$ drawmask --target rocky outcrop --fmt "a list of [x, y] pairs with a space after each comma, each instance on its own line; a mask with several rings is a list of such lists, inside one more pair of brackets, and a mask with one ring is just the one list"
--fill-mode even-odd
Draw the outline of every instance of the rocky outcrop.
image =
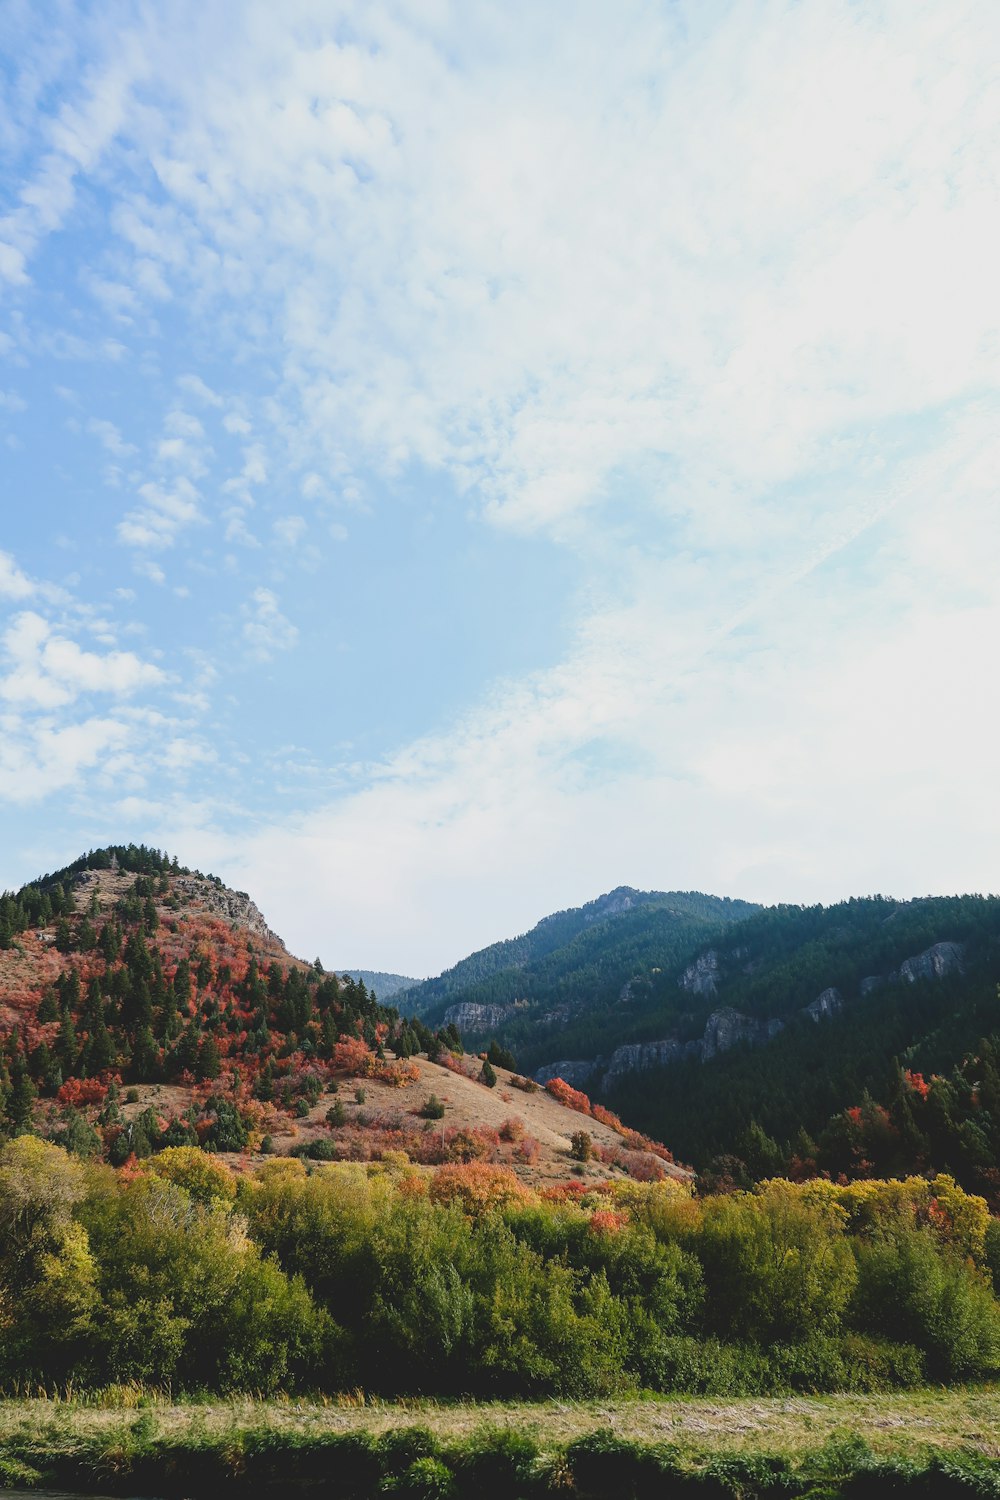
[[233, 890], [215, 882], [194, 876], [180, 876], [173, 879], [172, 883], [175, 890], [181, 897], [198, 903], [214, 914], [264, 939], [283, 945], [280, 938], [267, 924], [262, 913], [247, 893]]
[[588, 904], [584, 909], [586, 922], [591, 923], [632, 910], [639, 903], [636, 898], [642, 894], [629, 887], [620, 887]]
[[706, 1062], [740, 1044], [755, 1046], [763, 1045], [784, 1029], [784, 1023], [776, 1018], [766, 1020], [747, 1016], [730, 1007], [713, 1012], [708, 1019], [700, 1046], [701, 1061]]
[[699, 1054], [701, 1045], [701, 1039], [683, 1044], [675, 1039], [665, 1039], [646, 1043], [626, 1044], [616, 1049], [606, 1064], [599, 1060], [602, 1070], [601, 1086], [610, 1086], [629, 1074], [655, 1067], [667, 1066]]
[[602, 1059], [596, 1060], [564, 1060], [539, 1068], [534, 1075], [536, 1081], [543, 1084], [558, 1076], [573, 1087], [579, 1088], [588, 1083], [597, 1070], [602, 1067]]
[[589, 1060], [566, 1060], [540, 1068], [534, 1076], [543, 1083], [556, 1076], [577, 1087], [589, 1082], [594, 1087], [609, 1087], [632, 1073], [692, 1060], [704, 1063], [738, 1045], [762, 1046], [785, 1028], [779, 1019], [762, 1020], [726, 1007], [710, 1014], [701, 1037], [683, 1042], [674, 1037], [643, 1043], [624, 1044], [608, 1056]]
[[933, 945], [918, 955], [904, 960], [899, 971], [899, 978], [911, 983], [924, 979], [939, 979], [952, 972], [961, 971], [963, 965], [964, 951], [963, 944], [947, 941], [943, 941]]
[[680, 980], [680, 988], [699, 996], [714, 996], [717, 992], [719, 976], [719, 954], [714, 950], [708, 950], [686, 968]]
[[804, 1007], [802, 1013], [817, 1023], [823, 1020], [830, 1020], [844, 1009], [844, 999], [838, 988], [830, 987], [821, 992], [819, 996], [808, 1005]]
[[868, 976], [861, 980], [860, 992], [863, 999], [882, 985], [903, 981], [911, 984], [921, 980], [939, 979], [953, 972], [961, 972], [964, 960], [964, 945], [950, 941], [940, 941], [918, 954], [905, 959], [898, 969], [883, 975]]
[[514, 1007], [479, 1003], [463, 1002], [447, 1008], [444, 1017], [445, 1024], [454, 1024], [461, 1033], [480, 1034], [497, 1029], [510, 1014]]

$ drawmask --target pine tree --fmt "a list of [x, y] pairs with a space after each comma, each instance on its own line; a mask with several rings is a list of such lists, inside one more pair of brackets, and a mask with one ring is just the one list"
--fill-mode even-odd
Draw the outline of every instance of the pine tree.
[[72, 1015], [68, 1008], [64, 1008], [61, 1015], [60, 1031], [55, 1047], [55, 1052], [65, 1076], [69, 1076], [74, 1070], [78, 1052], [78, 1041]]
[[30, 1130], [32, 1124], [33, 1108], [36, 1092], [25, 1065], [23, 1056], [19, 1056], [11, 1069], [11, 1090], [7, 1106], [7, 1114], [13, 1133], [21, 1133]]
[[159, 1071], [159, 1052], [149, 1026], [143, 1026], [137, 1034], [132, 1051], [131, 1073], [137, 1082], [152, 1082]]
[[221, 1058], [218, 1046], [213, 1036], [208, 1035], [203, 1040], [199, 1049], [196, 1068], [196, 1076], [201, 1080], [213, 1080], [219, 1077], [221, 1070]]

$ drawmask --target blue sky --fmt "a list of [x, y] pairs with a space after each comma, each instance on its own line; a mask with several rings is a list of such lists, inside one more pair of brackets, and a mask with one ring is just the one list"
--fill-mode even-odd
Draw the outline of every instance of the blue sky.
[[97, 843], [145, 839], [252, 891], [295, 951], [419, 975], [619, 883], [784, 900], [998, 888], [997, 706], [1000, 245], [1000, 14], [992, 2], [587, 4], [309, 3], [8, 3], [0, 19], [0, 881], [11, 887]]

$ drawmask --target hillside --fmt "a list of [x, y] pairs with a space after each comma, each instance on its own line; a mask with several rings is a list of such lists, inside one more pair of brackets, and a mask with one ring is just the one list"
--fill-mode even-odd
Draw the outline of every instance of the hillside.
[[401, 1008], [424, 1016], [430, 1024], [455, 1024], [474, 1046], [500, 1035], [527, 1070], [553, 1055], [553, 1045], [599, 1050], [602, 1045], [644, 1034], [645, 1018], [628, 982], [677, 963], [759, 908], [749, 903], [688, 892], [645, 892], [622, 886], [582, 906], [546, 917], [527, 933], [480, 950], [441, 975], [395, 997]]
[[996, 1202], [1000, 1158], [1000, 1080], [994, 1082], [1000, 970], [1000, 899], [963, 896], [898, 902], [879, 897], [814, 908], [780, 907], [762, 912], [730, 930], [726, 943], [704, 948], [689, 965], [664, 972], [648, 983], [647, 996], [662, 1025], [655, 1043], [585, 1057], [553, 1059], [554, 1069], [612, 1104], [628, 1105], [630, 1120], [646, 1129], [666, 1131], [678, 1151], [704, 1169], [719, 1156], [733, 1158], [717, 1169], [741, 1179], [783, 1170], [857, 1176], [915, 1170], [946, 1170]]
[[557, 1077], [603, 1101], [724, 1186], [782, 1172], [846, 1177], [945, 1169], [1000, 1207], [1000, 899], [974, 896], [896, 901], [879, 896], [830, 906], [756, 908], [706, 897], [620, 891], [578, 910], [547, 919], [523, 938], [485, 950], [403, 998], [416, 997], [429, 1024], [456, 1024], [474, 1046], [491, 1041], [513, 1052], [519, 1067], [542, 1081]]
[[[628, 1131], [611, 1117], [581, 1120], [582, 1098], [556, 1095], [463, 1053], [454, 1028], [431, 1029], [378, 1002], [363, 980], [329, 973], [290, 955], [250, 898], [147, 848], [131, 846], [95, 851], [0, 902], [0, 1129], [9, 1134], [31, 1127], [82, 1155], [101, 1155], [117, 1166], [166, 1146], [193, 1145], [250, 1159], [269, 1153], [364, 1161], [404, 1152], [418, 1165], [475, 1160], [510, 1165], [527, 1181], [564, 1179], [573, 1168], [582, 1177], [681, 1175], [668, 1153]], [[571, 1158], [572, 1137], [585, 1126], [590, 1139], [582, 1162]]]

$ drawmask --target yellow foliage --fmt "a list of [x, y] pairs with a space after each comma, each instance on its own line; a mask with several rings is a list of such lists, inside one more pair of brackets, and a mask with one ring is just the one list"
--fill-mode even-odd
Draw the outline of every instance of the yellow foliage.
[[207, 1204], [215, 1203], [228, 1208], [236, 1198], [237, 1184], [233, 1174], [226, 1165], [194, 1146], [180, 1146], [167, 1148], [148, 1161], [148, 1169], [151, 1173], [184, 1189], [194, 1200]]

